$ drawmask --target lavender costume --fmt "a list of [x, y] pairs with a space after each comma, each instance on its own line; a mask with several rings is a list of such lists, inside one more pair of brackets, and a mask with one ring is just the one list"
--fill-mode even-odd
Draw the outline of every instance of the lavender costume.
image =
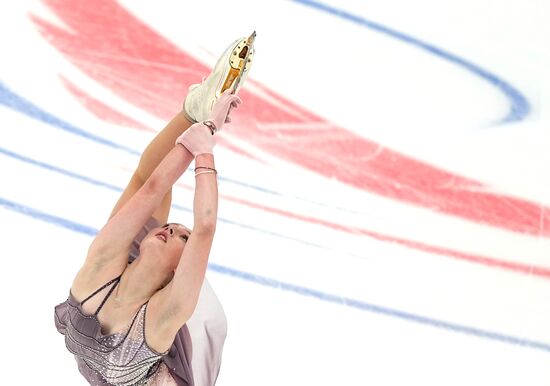
[[[147, 345], [144, 334], [147, 302], [139, 308], [125, 332], [107, 335], [102, 334], [97, 314], [118, 283], [120, 277], [116, 277], [80, 303], [69, 293], [68, 299], [55, 307], [55, 322], [57, 330], [65, 336], [66, 347], [74, 355], [81, 373], [91, 385], [104, 386], [110, 385], [131, 386], [137, 385], [160, 386], [211, 386], [215, 384], [220, 369], [222, 352], [227, 330], [227, 321], [222, 306], [205, 277], [196, 308], [191, 318], [180, 328], [170, 349], [164, 353], [157, 353]], [[130, 251], [129, 262], [133, 261], [139, 254], [139, 243], [151, 229], [160, 225], [155, 219], [151, 218], [135, 238]], [[82, 309], [82, 304], [93, 296], [97, 296], [101, 292], [107, 293], [94, 315], [86, 315]]]

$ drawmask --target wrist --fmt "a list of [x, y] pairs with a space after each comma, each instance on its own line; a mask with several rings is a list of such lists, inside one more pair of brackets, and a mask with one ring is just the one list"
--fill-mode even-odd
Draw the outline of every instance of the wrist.
[[206, 126], [210, 131], [212, 136], [213, 135], [214, 135], [218, 129], [217, 126], [214, 121], [210, 120], [207, 120], [201, 123]]
[[203, 154], [198, 154], [195, 158], [195, 168], [200, 167], [202, 167], [215, 168], [214, 155], [210, 153], [201, 153]]

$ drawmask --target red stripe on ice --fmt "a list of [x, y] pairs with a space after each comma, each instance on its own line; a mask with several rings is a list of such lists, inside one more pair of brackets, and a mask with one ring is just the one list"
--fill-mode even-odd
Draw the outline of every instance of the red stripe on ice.
[[157, 131], [123, 114], [107, 105], [99, 100], [94, 98], [64, 77], [60, 76], [61, 80], [68, 91], [91, 113], [100, 119], [113, 124], [121, 125], [147, 131], [155, 132]]
[[[245, 88], [240, 92], [244, 102], [234, 120], [232, 135], [284, 160], [355, 187], [393, 199], [472, 221], [527, 234], [550, 236], [550, 210], [525, 200], [493, 193], [479, 182], [450, 173], [386, 148], [380, 149], [380, 145], [342, 128], [334, 126], [272, 92], [265, 95], [251, 93]], [[57, 48], [77, 67], [127, 101], [167, 121], [182, 102], [187, 87], [209, 72], [208, 68], [160, 35], [112, 0], [81, 1], [63, 0], [43, 0], [67, 27], [67, 31], [37, 17], [32, 18], [46, 39]]]
[[550, 269], [542, 267], [513, 262], [499, 260], [494, 258], [478, 255], [465, 253], [451, 249], [431, 245], [423, 243], [400, 238], [394, 237], [352, 226], [347, 226], [316, 218], [297, 214], [279, 209], [269, 207], [225, 195], [220, 195], [225, 199], [250, 207], [315, 224], [351, 234], [368, 236], [377, 240], [395, 243], [417, 250], [442, 255], [469, 262], [512, 271], [546, 278], [550, 278]]

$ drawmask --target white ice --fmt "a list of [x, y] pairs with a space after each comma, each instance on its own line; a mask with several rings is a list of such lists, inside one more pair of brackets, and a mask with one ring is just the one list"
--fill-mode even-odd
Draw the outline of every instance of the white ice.
[[[550, 385], [550, 277], [493, 268], [347, 232], [247, 206], [221, 198], [219, 225], [207, 275], [228, 316], [228, 331], [218, 386], [324, 385]], [[333, 1], [325, 4], [411, 36], [482, 67], [517, 88], [531, 104], [531, 111], [521, 122], [499, 123], [508, 110], [508, 101], [498, 89], [475, 74], [432, 53], [327, 12], [294, 1], [122, 1], [123, 6], [175, 44], [210, 66], [231, 38], [257, 30], [257, 52], [250, 78], [323, 118], [389, 148], [439, 168], [479, 182], [495, 193], [523, 199], [540, 206], [542, 220], [550, 203], [549, 151], [550, 69], [550, 3], [540, 0], [448, 0]], [[0, 237], [2, 312], [0, 319], [5, 359], [2, 384], [85, 384], [54, 326], [53, 307], [64, 300], [92, 238], [13, 207], [14, 203], [97, 229], [102, 226], [120, 192], [52, 171], [0, 152]], [[248, 150], [266, 161], [260, 165], [219, 146], [216, 155], [221, 172], [220, 193], [286, 212], [472, 254], [550, 269], [550, 241], [541, 226], [538, 235], [528, 235], [440, 213], [354, 188], [252, 148]], [[111, 125], [93, 116], [65, 90], [57, 74], [68, 74], [79, 86], [141, 122], [160, 129], [164, 122], [125, 102], [81, 73], [41, 37], [29, 17], [29, 12], [61, 24], [40, 1], [4, 2], [0, 6], [1, 43], [0, 83], [37, 106], [81, 128], [136, 149], [143, 149], [153, 134]], [[80, 138], [0, 104], [0, 147], [23, 156], [123, 188], [138, 157]], [[279, 287], [267, 286], [213, 269], [220, 266], [274, 280]], [[191, 209], [192, 192], [177, 188], [173, 202]], [[174, 208], [172, 217], [189, 224], [191, 212]], [[233, 180], [275, 191], [277, 195], [235, 184]], [[332, 297], [333, 302], [304, 292], [305, 288]], [[180, 181], [190, 186], [192, 178], [186, 173]], [[303, 288], [294, 292], [284, 283]]]

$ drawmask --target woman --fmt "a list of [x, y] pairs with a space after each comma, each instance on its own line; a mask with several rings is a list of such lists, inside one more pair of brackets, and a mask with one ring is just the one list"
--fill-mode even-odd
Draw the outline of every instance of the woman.
[[[58, 331], [64, 335], [67, 348], [74, 355], [81, 373], [93, 385], [214, 385], [218, 375], [225, 332], [225, 318], [219, 302], [205, 278], [205, 272], [216, 226], [218, 197], [217, 178], [213, 153], [214, 133], [229, 121], [230, 110], [242, 103], [236, 92], [246, 76], [253, 53], [254, 34], [250, 37], [236, 40], [219, 59], [211, 75], [200, 86], [191, 88], [184, 104], [184, 109], [152, 141], [143, 154], [136, 172], [114, 208], [108, 221], [90, 245], [85, 263], [75, 277], [67, 301], [55, 307], [55, 320]], [[171, 187], [194, 160], [195, 164], [194, 226], [192, 230], [180, 224], [166, 223], [171, 205]]]

